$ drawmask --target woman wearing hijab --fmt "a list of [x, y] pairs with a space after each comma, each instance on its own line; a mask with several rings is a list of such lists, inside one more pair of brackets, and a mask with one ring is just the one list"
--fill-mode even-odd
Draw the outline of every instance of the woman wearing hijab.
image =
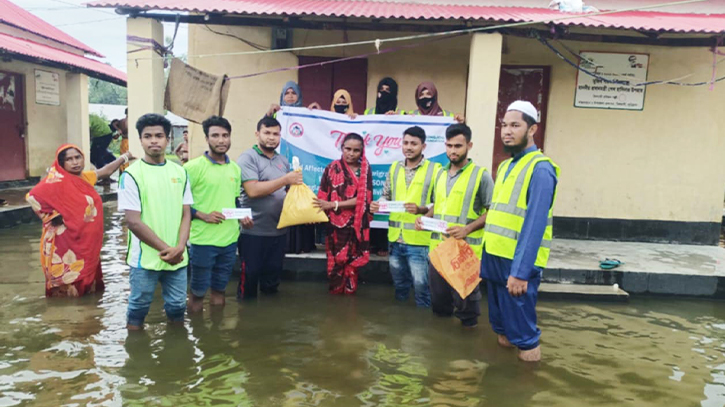
[[326, 240], [327, 262], [327, 271], [329, 282], [329, 291], [333, 294], [354, 294], [357, 288], [358, 269], [369, 262], [369, 237], [371, 216], [368, 211], [372, 200], [372, 173], [368, 162], [365, 157], [363, 138], [357, 133], [348, 133], [342, 141], [342, 158], [334, 161], [324, 169], [315, 206], [326, 212], [330, 220]]
[[345, 114], [353, 118], [354, 118], [358, 115], [354, 113], [354, 110], [351, 96], [347, 90], [343, 89], [338, 89], [335, 93], [332, 100], [330, 111], [342, 114]]
[[94, 171], [84, 171], [84, 157], [79, 147], [66, 143], [56, 151], [56, 159], [47, 176], [27, 194], [26, 199], [43, 223], [40, 248], [41, 266], [45, 275], [46, 297], [78, 297], [97, 291], [102, 291], [104, 287], [101, 268], [100, 253], [103, 242], [104, 226], [102, 200], [94, 188], [98, 179], [108, 178], [123, 164], [133, 158], [130, 151], [102, 168]]
[[395, 80], [389, 77], [384, 77], [379, 83], [377, 89], [376, 107], [367, 108], [364, 112], [365, 115], [376, 114], [398, 114], [397, 107], [398, 84]]
[[[280, 95], [280, 100], [279, 104], [272, 104], [266, 115], [269, 117], [276, 117], [276, 113], [279, 111], [281, 107], [303, 107], [303, 99], [301, 90], [298, 84], [292, 80], [285, 83], [285, 84]], [[315, 102], [309, 106], [311, 110], [316, 103]]]
[[462, 115], [453, 113], [443, 109], [439, 106], [437, 89], [432, 82], [423, 82], [417, 86], [415, 94], [415, 101], [418, 108], [408, 113], [414, 115], [442, 116], [451, 117], [460, 123], [464, 123], [464, 119]]

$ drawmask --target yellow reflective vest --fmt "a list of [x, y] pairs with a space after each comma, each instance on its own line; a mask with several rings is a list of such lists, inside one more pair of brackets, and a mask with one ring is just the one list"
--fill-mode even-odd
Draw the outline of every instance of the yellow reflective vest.
[[[405, 168], [404, 162], [395, 162], [390, 166], [389, 177], [392, 200], [416, 204], [420, 206], [425, 206], [431, 203], [433, 181], [440, 172], [442, 167], [439, 163], [435, 163], [425, 159], [408, 186], [406, 185]], [[415, 231], [415, 219], [421, 215], [406, 213], [390, 213], [389, 218], [388, 238], [390, 242], [397, 242], [401, 235], [405, 244], [420, 246], [428, 246], [430, 241], [430, 231]]]
[[[449, 117], [453, 117], [456, 115], [452, 112], [450, 112], [444, 109], [442, 111], [442, 115], [440, 116]], [[421, 115], [419, 109], [415, 109], [415, 110], [408, 111], [404, 114], [413, 115]]]
[[[447, 169], [445, 168], [437, 176], [434, 187], [434, 218], [445, 220], [449, 226], [464, 226], [473, 222], [486, 212], [485, 208], [478, 212], [474, 212], [474, 202], [480, 186], [482, 177], [486, 169], [475, 165], [471, 162], [464, 169], [449, 192], [447, 188]], [[471, 247], [478, 258], [481, 259], [483, 247], [484, 230], [480, 229], [468, 235], [465, 240]], [[430, 250], [432, 250], [445, 239], [445, 235], [433, 231], [430, 241]]]
[[[509, 174], [505, 176], [513, 159], [505, 160], [499, 167], [494, 187], [492, 201], [487, 216], [484, 230], [486, 243], [485, 250], [489, 254], [513, 260], [519, 236], [522, 229], [527, 210], [527, 193], [535, 165], [540, 162], [547, 161], [553, 166], [557, 177], [560, 173], [560, 167], [538, 150], [527, 154], [517, 161]], [[534, 264], [538, 267], [545, 268], [548, 262], [553, 232], [553, 209], [556, 193], [554, 193], [554, 198], [548, 214], [547, 226]]]

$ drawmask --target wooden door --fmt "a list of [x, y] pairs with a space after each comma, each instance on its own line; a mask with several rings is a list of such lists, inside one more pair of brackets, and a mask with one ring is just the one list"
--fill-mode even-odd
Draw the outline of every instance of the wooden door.
[[[329, 110], [331, 105], [334, 92], [339, 89], [346, 89], [351, 95], [355, 113], [362, 114], [366, 107], [367, 91], [367, 59], [357, 59], [340, 62], [332, 63], [320, 66], [302, 69], [299, 73], [299, 83], [303, 96], [303, 102], [305, 107], [314, 102], [319, 103], [323, 110]], [[330, 61], [336, 58], [299, 56], [299, 65]]]
[[23, 75], [0, 71], [0, 147], [0, 181], [18, 180], [26, 178], [25, 116], [24, 109]]
[[508, 106], [516, 100], [523, 100], [531, 102], [540, 111], [540, 120], [538, 131], [534, 137], [536, 144], [540, 149], [544, 150], [549, 83], [549, 66], [510, 66], [504, 65], [501, 69], [499, 85], [499, 93], [493, 155], [492, 173], [495, 178], [499, 164], [511, 156], [504, 151], [500, 133], [501, 129], [500, 122], [505, 114]]

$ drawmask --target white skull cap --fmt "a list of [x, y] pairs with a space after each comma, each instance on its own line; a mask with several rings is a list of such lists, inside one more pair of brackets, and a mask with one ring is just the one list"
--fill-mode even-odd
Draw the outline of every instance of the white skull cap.
[[519, 100], [512, 103], [508, 106], [507, 111], [512, 111], [512, 110], [521, 112], [526, 114], [532, 118], [538, 123], [539, 121], [539, 115], [537, 110], [531, 102]]

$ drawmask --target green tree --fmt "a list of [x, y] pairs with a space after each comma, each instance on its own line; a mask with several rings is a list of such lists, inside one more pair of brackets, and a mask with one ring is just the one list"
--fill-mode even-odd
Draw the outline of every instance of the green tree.
[[89, 78], [89, 102], [92, 103], [116, 105], [127, 105], [127, 89], [121, 86], [94, 78]]

